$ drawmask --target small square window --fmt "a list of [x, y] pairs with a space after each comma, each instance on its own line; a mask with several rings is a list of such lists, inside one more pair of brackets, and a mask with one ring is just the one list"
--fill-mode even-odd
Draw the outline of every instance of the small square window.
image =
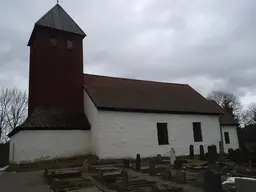
[[167, 123], [157, 123], [158, 140], [158, 144], [161, 145], [167, 145], [169, 144], [168, 137]]
[[73, 42], [71, 40], [67, 40], [67, 49], [70, 49], [68, 50], [73, 49]]
[[230, 144], [229, 132], [224, 132], [225, 142], [226, 144]]
[[55, 38], [50, 38], [50, 45], [53, 47], [57, 46], [57, 39]]
[[201, 124], [200, 122], [194, 122], [193, 124], [193, 128], [194, 140], [195, 142], [199, 142], [203, 141], [202, 137]]

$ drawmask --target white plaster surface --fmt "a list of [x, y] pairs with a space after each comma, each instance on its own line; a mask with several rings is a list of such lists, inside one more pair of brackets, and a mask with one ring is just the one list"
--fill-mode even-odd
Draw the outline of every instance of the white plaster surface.
[[[219, 116], [195, 115], [159, 114], [147, 113], [118, 112], [114, 111], [106, 111], [98, 110], [99, 121], [99, 125], [95, 130], [94, 138], [97, 142], [98, 147], [97, 154], [100, 158], [110, 158], [135, 157], [137, 153], [140, 153], [142, 157], [154, 156], [158, 154], [169, 155], [170, 149], [174, 148], [177, 156], [182, 155], [189, 155], [189, 145], [193, 143], [195, 154], [199, 154], [199, 145], [203, 145], [206, 152], [208, 144], [209, 145], [215, 144], [218, 148], [221, 137], [219, 121]], [[156, 124], [159, 122], [168, 123], [169, 145], [158, 145], [157, 128]], [[193, 129], [192, 122], [201, 122], [203, 142], [194, 142]]]
[[98, 145], [97, 134], [99, 127], [99, 123], [98, 110], [90, 98], [86, 91], [84, 91], [84, 111], [90, 123], [91, 127], [91, 136], [90, 140], [91, 146], [91, 154], [97, 155]]
[[[239, 145], [237, 133], [236, 126], [224, 126], [223, 124], [222, 128], [223, 136], [224, 150], [227, 154], [228, 153], [228, 149], [231, 148], [235, 150], [235, 149], [239, 148]], [[228, 132], [229, 133], [230, 143], [231, 144], [226, 144], [225, 139], [224, 132]]]
[[19, 132], [10, 139], [10, 154], [9, 158], [10, 162], [17, 163], [30, 162], [49, 159], [75, 156], [88, 154], [90, 151], [90, 131], [78, 130], [48, 130], [26, 131], [25, 130]]

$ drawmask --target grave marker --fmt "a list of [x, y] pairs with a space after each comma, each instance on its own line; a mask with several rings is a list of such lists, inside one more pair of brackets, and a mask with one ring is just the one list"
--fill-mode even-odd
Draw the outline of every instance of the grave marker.
[[194, 146], [192, 145], [189, 146], [190, 152], [190, 158], [193, 159], [194, 157]]
[[136, 170], [139, 171], [141, 170], [141, 161], [140, 154], [137, 154], [136, 159]]
[[181, 160], [175, 160], [174, 163], [174, 168], [177, 169], [181, 169], [182, 165], [182, 164]]
[[89, 171], [89, 165], [87, 160], [84, 160], [83, 166], [83, 170], [82, 168], [83, 172], [88, 173]]
[[129, 168], [130, 166], [130, 161], [128, 159], [124, 159], [123, 162], [124, 168]]
[[154, 176], [156, 176], [156, 167], [155, 160], [151, 159], [149, 162], [149, 175]]
[[174, 148], [171, 148], [170, 153], [170, 164], [173, 165], [174, 165], [174, 163], [176, 159], [175, 152]]
[[204, 188], [205, 192], [222, 192], [221, 177], [221, 175], [220, 174], [215, 172], [216, 171], [208, 170], [207, 170], [204, 175]]
[[185, 171], [177, 169], [176, 172], [176, 179], [177, 183], [181, 183], [182, 184], [186, 183], [186, 175]]
[[205, 158], [204, 149], [203, 145], [200, 145], [199, 149], [200, 147], [200, 160], [204, 160]]
[[164, 170], [162, 178], [165, 180], [171, 180], [172, 178], [171, 170], [169, 169], [165, 169], [167, 170]]

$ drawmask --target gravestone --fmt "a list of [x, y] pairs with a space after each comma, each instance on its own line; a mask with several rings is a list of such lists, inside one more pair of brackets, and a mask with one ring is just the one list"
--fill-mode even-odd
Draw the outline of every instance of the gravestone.
[[130, 161], [128, 159], [124, 159], [123, 162], [124, 168], [129, 168], [130, 166]]
[[205, 171], [201, 171], [197, 174], [196, 179], [196, 184], [201, 187], [205, 186], [204, 185], [204, 177]]
[[190, 158], [193, 159], [194, 157], [194, 146], [192, 145], [189, 146], [190, 152]]
[[208, 164], [216, 164], [216, 155], [217, 157], [216, 149], [216, 145], [215, 148], [213, 144], [212, 146], [208, 146]]
[[154, 159], [150, 159], [149, 164], [149, 175], [154, 176], [156, 176], [156, 167], [155, 160]]
[[241, 149], [236, 149], [234, 153], [234, 154], [235, 159], [234, 157], [236, 164], [240, 164], [244, 163], [245, 155]]
[[166, 185], [168, 186], [164, 185], [160, 185], [154, 184], [152, 187], [152, 191], [150, 192], [183, 192], [183, 188], [179, 187], [180, 188], [171, 186]]
[[160, 164], [162, 160], [162, 158], [161, 154], [157, 154], [156, 159], [155, 157], [155, 162], [156, 164]]
[[176, 182], [179, 183], [183, 184], [186, 183], [186, 176], [185, 171], [177, 169], [176, 172]]
[[200, 145], [199, 149], [200, 147], [200, 160], [204, 160], [205, 158], [204, 149], [203, 145]]
[[175, 152], [174, 148], [171, 148], [170, 153], [170, 164], [173, 165], [174, 165], [174, 163], [176, 159]]
[[219, 148], [220, 156], [224, 156], [225, 155], [224, 150], [223, 142], [221, 141], [219, 141]]
[[180, 160], [175, 160], [174, 163], [174, 168], [177, 169], [181, 169], [182, 165], [182, 161]]
[[82, 170], [84, 171], [82, 172], [88, 173], [89, 171], [89, 165], [87, 160], [84, 160], [83, 166]]
[[128, 187], [128, 174], [126, 170], [124, 169], [123, 168], [121, 175], [122, 173], [122, 185], [123, 189], [127, 189]]
[[49, 173], [47, 166], [45, 166], [44, 175], [47, 179], [48, 176], [48, 172]]
[[233, 160], [235, 160], [234, 155], [234, 150], [231, 148], [229, 148], [228, 151], [228, 156], [229, 160], [235, 161]]
[[240, 178], [236, 178], [235, 180], [235, 184], [236, 192], [255, 192], [256, 190], [256, 180], [252, 180]]
[[140, 154], [137, 154], [136, 159], [136, 170], [139, 171], [141, 170], [141, 161]]
[[172, 178], [171, 169], [167, 169], [165, 170], [164, 171], [162, 177], [164, 180], [171, 180]]
[[207, 170], [204, 175], [204, 191], [207, 192], [222, 192], [221, 177], [221, 175], [212, 170]]

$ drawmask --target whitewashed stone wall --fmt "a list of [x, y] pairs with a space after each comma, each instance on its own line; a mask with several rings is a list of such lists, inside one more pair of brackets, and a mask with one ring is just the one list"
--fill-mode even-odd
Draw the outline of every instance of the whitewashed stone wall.
[[[138, 152], [144, 157], [154, 156], [158, 154], [164, 155], [170, 151], [172, 146], [175, 150], [177, 155], [189, 155], [189, 144], [194, 144], [195, 154], [199, 154], [199, 145], [204, 145], [206, 151], [208, 145], [215, 144], [218, 148], [221, 137], [219, 121], [219, 116], [195, 115], [187, 115], [165, 114], [141, 113], [107, 111], [98, 110], [99, 120], [99, 125], [95, 131], [96, 139], [98, 148], [97, 151], [97, 155], [101, 158], [112, 158], [135, 157]], [[159, 122], [168, 123], [169, 145], [158, 145], [157, 126], [155, 125]], [[193, 129], [192, 122], [201, 122], [203, 142], [194, 142]]]
[[76, 130], [69, 130], [65, 131], [59, 130], [40, 130], [35, 131], [20, 131], [10, 139], [10, 153], [9, 157], [10, 162], [15, 163], [32, 162], [36, 161], [52, 159], [57, 158], [63, 158], [82, 155], [88, 154], [90, 151], [90, 131]]
[[97, 155], [98, 147], [99, 147], [98, 144], [99, 144], [97, 134], [100, 127], [99, 122], [98, 110], [90, 98], [86, 91], [84, 91], [84, 111], [90, 123], [91, 127], [91, 136], [90, 140], [91, 144], [91, 154]]
[[[228, 149], [231, 148], [235, 150], [235, 149], [239, 148], [239, 145], [237, 133], [236, 126], [222, 126], [223, 137], [224, 149], [225, 152], [228, 153]], [[231, 144], [226, 144], [225, 139], [224, 132], [228, 132], [229, 133], [230, 143]]]

